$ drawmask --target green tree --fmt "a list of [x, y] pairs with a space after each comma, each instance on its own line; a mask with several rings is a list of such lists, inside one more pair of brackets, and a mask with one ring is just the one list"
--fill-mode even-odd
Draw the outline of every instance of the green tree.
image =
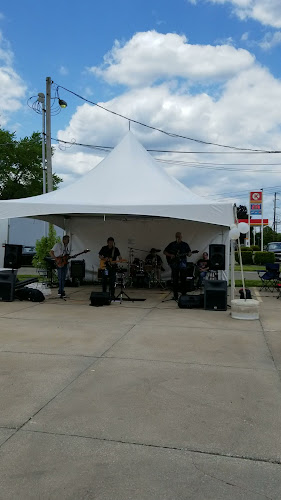
[[[0, 199], [5, 200], [23, 198], [42, 194], [43, 190], [42, 167], [42, 146], [40, 133], [34, 132], [30, 137], [26, 137], [17, 141], [14, 135], [16, 134], [0, 128]], [[54, 190], [58, 185], [63, 180], [55, 174], [53, 176]]]
[[[268, 226], [264, 228], [263, 237], [264, 246], [273, 241], [281, 241], [281, 234], [275, 232]], [[260, 244], [261, 237], [259, 232], [256, 235], [256, 241]]]
[[238, 219], [248, 219], [248, 211], [247, 207], [243, 205], [239, 205], [237, 208], [237, 215]]
[[60, 238], [56, 234], [53, 224], [49, 224], [49, 229], [48, 236], [43, 236], [41, 239], [36, 241], [35, 250], [36, 254], [33, 258], [32, 262], [33, 266], [42, 269], [47, 269], [47, 264], [44, 257], [50, 257], [50, 250], [52, 249], [56, 242], [60, 241]]

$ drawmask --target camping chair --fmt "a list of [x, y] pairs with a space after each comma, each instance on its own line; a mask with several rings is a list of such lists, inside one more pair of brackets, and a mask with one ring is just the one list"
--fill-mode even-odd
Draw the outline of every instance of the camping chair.
[[279, 263], [269, 263], [265, 264], [265, 270], [258, 270], [257, 272], [262, 282], [262, 284], [260, 290], [268, 291], [272, 292], [276, 290], [279, 279], [279, 273], [280, 275], [279, 267]]

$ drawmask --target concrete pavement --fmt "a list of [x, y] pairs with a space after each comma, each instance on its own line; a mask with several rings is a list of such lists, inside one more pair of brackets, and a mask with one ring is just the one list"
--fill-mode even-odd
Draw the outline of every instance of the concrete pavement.
[[281, 352], [280, 302], [275, 295], [263, 296], [257, 292], [260, 303], [260, 321], [241, 321], [231, 319], [229, 311], [180, 310], [174, 301], [161, 302], [169, 293], [155, 290], [129, 290], [129, 296], [147, 298], [142, 302], [125, 302], [97, 308], [89, 306], [90, 287], [69, 290], [70, 298], [65, 302], [54, 295], [42, 304], [24, 302], [0, 303], [0, 500], [16, 499], [175, 500], [192, 499], [196, 500], [281, 499]]

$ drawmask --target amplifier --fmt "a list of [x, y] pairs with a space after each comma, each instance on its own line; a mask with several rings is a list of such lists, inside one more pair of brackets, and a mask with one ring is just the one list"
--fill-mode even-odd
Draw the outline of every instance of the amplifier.
[[70, 267], [70, 272], [71, 278], [80, 280], [81, 282], [85, 277], [85, 260], [73, 260], [69, 262], [71, 263]]

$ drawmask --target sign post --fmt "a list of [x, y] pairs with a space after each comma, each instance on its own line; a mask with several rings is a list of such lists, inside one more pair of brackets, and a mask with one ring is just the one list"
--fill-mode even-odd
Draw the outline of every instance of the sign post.
[[[261, 251], [263, 251], [263, 193], [261, 189], [260, 191], [258, 191], [250, 192], [249, 203], [249, 227], [250, 225], [250, 219], [252, 215], [260, 215], [261, 217]], [[250, 240], [250, 232], [249, 234], [249, 242]]]

